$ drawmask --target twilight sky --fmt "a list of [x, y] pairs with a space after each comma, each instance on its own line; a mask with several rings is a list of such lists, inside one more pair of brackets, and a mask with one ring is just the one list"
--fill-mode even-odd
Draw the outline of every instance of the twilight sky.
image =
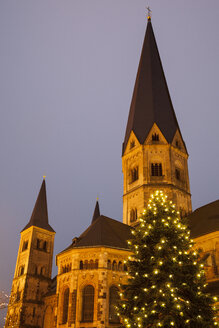
[[121, 151], [134, 83], [147, 22], [146, 6], [150, 5], [152, 12], [152, 23], [171, 96], [179, 124], [190, 155], [189, 162], [190, 182], [194, 209], [219, 198], [219, 176], [218, 172], [219, 162], [218, 146], [219, 134], [218, 122], [219, 118], [219, 67], [218, 63], [219, 53], [219, 0], [194, 0], [190, 1], [160, 0], [85, 0], [18, 0], [0, 1], [0, 108], [1, 112], [0, 131], [1, 168], [0, 173], [0, 289], [10, 291], [15, 265], [20, 235], [19, 233], [28, 222], [44, 175], [46, 175], [49, 222], [56, 232], [55, 255], [70, 244], [73, 237], [79, 235], [90, 224], [97, 195], [99, 196], [101, 213], [116, 219], [122, 220], [122, 184]]

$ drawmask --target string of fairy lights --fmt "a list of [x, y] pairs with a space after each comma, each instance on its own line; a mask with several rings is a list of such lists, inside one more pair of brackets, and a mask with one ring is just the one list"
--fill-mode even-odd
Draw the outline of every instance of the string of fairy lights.
[[[122, 290], [120, 293], [121, 302], [117, 308], [118, 314], [120, 316], [125, 327], [130, 328], [161, 327], [175, 327], [183, 325], [190, 328], [192, 322], [197, 322], [200, 327], [210, 327], [218, 325], [216, 318], [216, 308], [214, 304], [218, 299], [211, 296], [205, 292], [206, 284], [205, 279], [204, 264], [199, 261], [199, 253], [194, 248], [194, 242], [190, 237], [190, 232], [187, 227], [185, 220], [181, 218], [172, 201], [168, 201], [167, 196], [163, 192], [158, 190], [151, 197], [149, 201], [147, 210], [144, 211], [140, 219], [137, 228], [132, 230], [133, 238], [127, 242], [132, 253], [125, 262], [128, 268], [127, 274], [129, 283], [125, 286], [120, 286]], [[209, 325], [205, 325], [207, 321]]]

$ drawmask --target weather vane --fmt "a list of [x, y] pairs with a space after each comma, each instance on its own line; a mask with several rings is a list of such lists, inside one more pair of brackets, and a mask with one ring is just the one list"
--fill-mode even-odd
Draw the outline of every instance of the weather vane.
[[151, 18], [151, 14], [152, 12], [149, 6], [146, 8], [148, 11], [148, 17], [147, 17], [149, 21]]

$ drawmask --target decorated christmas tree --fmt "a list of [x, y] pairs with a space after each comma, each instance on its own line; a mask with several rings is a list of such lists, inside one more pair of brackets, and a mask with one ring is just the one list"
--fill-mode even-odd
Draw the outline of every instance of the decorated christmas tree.
[[133, 254], [127, 262], [129, 279], [127, 286], [122, 286], [121, 299], [118, 309], [118, 313], [124, 326], [128, 328], [149, 328], [161, 327], [168, 328], [173, 327], [182, 328], [186, 327], [193, 328], [208, 328], [217, 326], [216, 318], [216, 314], [214, 306], [215, 299], [205, 292], [206, 286], [204, 270], [197, 251], [195, 251], [193, 242], [190, 238], [190, 232], [185, 223], [185, 219], [181, 218], [175, 207], [161, 191], [157, 191], [151, 196], [148, 207], [139, 220], [139, 225], [132, 231], [133, 235], [132, 240], [128, 241]]

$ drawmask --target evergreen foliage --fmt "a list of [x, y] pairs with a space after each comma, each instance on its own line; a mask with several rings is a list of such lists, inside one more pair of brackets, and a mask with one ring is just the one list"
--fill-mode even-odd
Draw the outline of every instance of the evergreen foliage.
[[199, 260], [199, 253], [193, 249], [193, 242], [190, 238], [190, 233], [185, 223], [185, 219], [180, 218], [179, 212], [175, 211], [175, 205], [173, 205], [161, 191], [157, 191], [151, 196], [147, 211], [145, 211], [140, 219], [140, 223], [137, 228], [132, 231], [134, 237], [128, 243], [133, 254], [127, 262], [129, 278], [129, 282], [127, 286], [122, 286], [121, 300], [118, 309], [122, 322], [126, 328], [149, 328], [161, 327], [168, 328], [172, 327], [183, 328], [206, 328], [218, 326], [215, 320], [216, 313], [213, 304], [216, 299], [205, 292], [206, 285], [203, 265]]

